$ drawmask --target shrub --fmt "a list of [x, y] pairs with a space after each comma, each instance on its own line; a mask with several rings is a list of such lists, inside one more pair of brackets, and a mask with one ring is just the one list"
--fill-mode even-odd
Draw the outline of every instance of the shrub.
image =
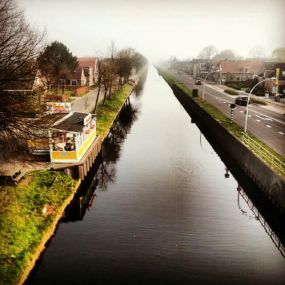
[[83, 87], [76, 88], [75, 91], [75, 95], [77, 96], [81, 96], [88, 92], [89, 90], [88, 86], [81, 86]]
[[239, 93], [234, 90], [230, 89], [225, 89], [224, 92], [229, 94], [232, 95], [238, 95]]

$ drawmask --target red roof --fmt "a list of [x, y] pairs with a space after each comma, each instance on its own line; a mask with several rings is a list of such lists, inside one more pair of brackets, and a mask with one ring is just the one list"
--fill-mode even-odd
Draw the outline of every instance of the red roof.
[[79, 66], [84, 67], [94, 67], [95, 65], [96, 58], [94, 57], [81, 57], [77, 58], [77, 59], [79, 63]]
[[[221, 60], [219, 61], [213, 61], [213, 63], [217, 65], [221, 64], [222, 72], [225, 73], [245, 73], [257, 74], [257, 75], [263, 72], [263, 61], [259, 60]], [[245, 70], [246, 67], [247, 71], [247, 73]]]

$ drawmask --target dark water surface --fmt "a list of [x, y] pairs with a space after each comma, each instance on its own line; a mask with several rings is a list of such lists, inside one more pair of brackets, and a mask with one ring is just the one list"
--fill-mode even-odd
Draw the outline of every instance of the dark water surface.
[[119, 121], [115, 126], [103, 153], [103, 160], [98, 163], [98, 170], [88, 179], [63, 220], [27, 284], [221, 284], [285, 284], [285, 260], [277, 246], [278, 241], [264, 221], [255, 208], [251, 209], [242, 196], [243, 190], [237, 190], [239, 184], [231, 174], [226, 178], [224, 164], [181, 106], [168, 86], [152, 67], [142, 90], [133, 94]]

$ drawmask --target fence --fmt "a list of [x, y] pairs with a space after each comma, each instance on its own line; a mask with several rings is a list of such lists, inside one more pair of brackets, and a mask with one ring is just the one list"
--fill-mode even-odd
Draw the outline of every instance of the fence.
[[273, 168], [279, 172], [281, 173], [279, 174], [285, 175], [285, 163], [278, 158], [260, 144], [250, 137], [245, 133], [243, 133], [242, 140], [245, 145], [246, 145], [255, 153], [260, 157]]

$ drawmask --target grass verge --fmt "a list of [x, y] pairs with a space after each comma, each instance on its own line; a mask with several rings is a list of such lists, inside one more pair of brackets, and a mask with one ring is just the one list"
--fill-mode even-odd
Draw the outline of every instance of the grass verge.
[[57, 223], [60, 218], [67, 203], [73, 197], [76, 187], [76, 181], [72, 179], [68, 176], [60, 172], [46, 170], [44, 171], [34, 172], [26, 175], [19, 185], [15, 186], [0, 186], [0, 285], [22, 284], [32, 268], [36, 260], [44, 248], [44, 245], [53, 233]]
[[131, 93], [132, 89], [133, 91], [133, 86], [128, 84], [125, 84], [120, 90], [113, 94], [111, 99], [105, 102], [105, 104], [100, 103], [96, 109], [96, 116], [97, 120], [96, 125], [97, 135], [100, 135], [104, 137], [108, 134], [110, 129], [120, 110]]
[[[234, 122], [231, 124], [230, 118], [229, 118], [216, 108], [205, 101], [203, 102], [200, 97], [192, 97], [192, 91], [188, 88], [182, 83], [174, 77], [167, 72], [159, 69], [159, 72], [162, 76], [168, 83], [171, 87], [175, 85], [179, 88], [185, 93], [210, 115], [218, 122], [230, 132], [233, 136], [242, 141], [243, 133], [243, 128]], [[285, 163], [285, 158], [263, 142], [254, 136], [252, 133], [248, 132], [248, 136], [265, 149], [282, 162]], [[273, 167], [265, 160], [259, 156], [261, 160], [263, 160], [268, 166]], [[247, 146], [252, 152], [256, 151]], [[278, 173], [278, 169], [275, 169]]]

